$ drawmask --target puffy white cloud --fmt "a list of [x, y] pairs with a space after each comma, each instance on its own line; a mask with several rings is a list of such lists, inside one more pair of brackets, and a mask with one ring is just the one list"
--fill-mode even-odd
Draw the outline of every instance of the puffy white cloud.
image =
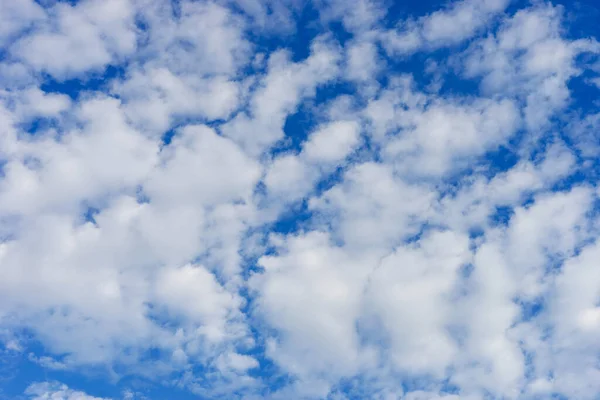
[[237, 79], [239, 70], [249, 62], [251, 45], [244, 36], [246, 23], [241, 17], [227, 8], [211, 2], [202, 3], [185, 1], [180, 3], [179, 15], [175, 17], [173, 9], [162, 2], [145, 0], [137, 2], [138, 18], [146, 25], [146, 29], [137, 36], [142, 47], [133, 58], [135, 62], [128, 70], [124, 79], [113, 84], [111, 90], [123, 100], [128, 117], [145, 130], [160, 135], [183, 119], [203, 119], [210, 120], [227, 119], [240, 105], [245, 86]]
[[30, 399], [37, 400], [102, 400], [102, 398], [96, 397], [89, 395], [84, 392], [71, 389], [67, 386], [58, 382], [40, 382], [31, 384], [27, 389], [25, 393]]
[[339, 64], [341, 60], [340, 50], [328, 37], [319, 37], [312, 42], [310, 57], [300, 62], [291, 62], [289, 52], [279, 51], [272, 53], [268, 61], [267, 74], [258, 82], [258, 86], [253, 92], [249, 104], [249, 113], [241, 113], [222, 127], [224, 134], [241, 144], [243, 148], [251, 154], [260, 154], [285, 136], [283, 130], [286, 117], [295, 112], [300, 103], [304, 98], [314, 96], [317, 87], [326, 83], [336, 78], [339, 72]]
[[134, 21], [134, 11], [130, 0], [113, 0], [105, 1], [87, 0], [73, 6], [60, 2], [48, 10], [49, 17], [33, 26], [34, 32], [24, 37], [12, 46], [11, 53], [23, 60], [36, 70], [46, 72], [62, 79], [89, 71], [99, 70], [113, 61], [131, 54], [136, 49], [136, 39]]
[[433, 12], [414, 21], [405, 21], [395, 30], [384, 32], [382, 36], [382, 41], [386, 51], [392, 55], [406, 55], [424, 49], [433, 49], [444, 46], [455, 45], [475, 35], [478, 31], [483, 30], [495, 16], [505, 10], [509, 3], [509, 0], [463, 0], [452, 3], [445, 9]]
[[19, 94], [23, 96], [19, 100], [18, 108], [16, 113], [21, 119], [25, 119], [39, 117], [54, 117], [63, 112], [67, 111], [71, 105], [71, 101], [69, 97], [63, 94], [50, 93], [46, 93], [35, 87], [31, 87], [31, 88], [24, 90]]
[[238, 0], [234, 1], [228, 0], [223, 0], [221, 3], [240, 8], [244, 13], [250, 17], [253, 26], [265, 32], [269, 32], [273, 31], [278, 34], [284, 34], [282, 35], [293, 34], [296, 30], [296, 23], [295, 19], [302, 11], [303, 4], [296, 0]]
[[[19, 147], [19, 151], [11, 155], [7, 160], [5, 176], [0, 185], [0, 207], [2, 215], [40, 212], [44, 210], [68, 209], [75, 210], [81, 201], [87, 201], [90, 205], [107, 195], [135, 187], [157, 160], [158, 144], [149, 140], [140, 133], [129, 126], [117, 100], [105, 97], [98, 97], [82, 102], [72, 114], [74, 118], [84, 129], [74, 127], [63, 132], [50, 131], [37, 137], [25, 137], [12, 145]], [[105, 154], [111, 154], [111, 162], [106, 162]], [[37, 103], [37, 107], [43, 107], [43, 103]]]
[[25, 0], [19, 2], [3, 1], [0, 5], [0, 45], [4, 46], [12, 39], [24, 30], [28, 28], [34, 23], [44, 18], [45, 14], [44, 10], [33, 0]]
[[[257, 292], [257, 311], [278, 333], [276, 337], [267, 340], [267, 354], [292, 373], [308, 380], [333, 379], [353, 374], [367, 359], [358, 352], [359, 339], [355, 330], [355, 321], [359, 311], [362, 286], [369, 271], [369, 261], [349, 258], [342, 250], [331, 245], [327, 233], [312, 232], [304, 236], [294, 237], [280, 243], [280, 256], [263, 256], [259, 261], [259, 265], [264, 268], [264, 273], [255, 275], [250, 282], [251, 288]], [[275, 243], [284, 238], [274, 238]], [[302, 312], [310, 308], [310, 313]]]
[[446, 369], [452, 365], [460, 350], [450, 334], [445, 328], [453, 323], [455, 319], [451, 297], [452, 292], [460, 278], [459, 268], [471, 261], [468, 237], [451, 231], [432, 232], [419, 241], [417, 245], [400, 247], [393, 253], [383, 258], [370, 275], [366, 290], [367, 311], [378, 324], [370, 329], [383, 328], [382, 338], [389, 346], [384, 357], [389, 357], [393, 365], [406, 374], [417, 376], [428, 375], [439, 379], [444, 377]]
[[316, 163], [339, 163], [358, 145], [359, 137], [359, 125], [354, 121], [337, 121], [331, 123], [312, 134], [303, 146], [303, 155], [309, 160]]
[[202, 78], [195, 75], [175, 75], [168, 69], [161, 67], [154, 68], [149, 66], [147, 70], [137, 70], [124, 82], [115, 86], [113, 90], [120, 95], [125, 103], [125, 110], [128, 116], [146, 131], [154, 132], [158, 135], [168, 130], [178, 119], [195, 118], [204, 118], [208, 120], [225, 119], [239, 106], [241, 89], [239, 84], [224, 77]]
[[199, 326], [198, 332], [210, 341], [218, 342], [223, 340], [226, 336], [225, 327], [229, 313], [238, 307], [240, 301], [222, 288], [211, 273], [201, 266], [187, 265], [176, 269], [171, 268], [161, 270], [156, 279], [156, 292], [157, 303], [167, 308], [167, 312], [184, 315], [190, 322]]
[[423, 26], [422, 35], [427, 42], [438, 43], [455, 43], [467, 38], [486, 25], [494, 14], [501, 12], [508, 6], [508, 1], [504, 0], [486, 0], [482, 1], [464, 1], [453, 4], [449, 9], [441, 11], [437, 11], [429, 15], [422, 20]]
[[428, 219], [432, 203], [436, 196], [429, 188], [411, 184], [397, 178], [389, 166], [368, 162], [355, 166], [348, 170], [343, 181], [327, 191], [320, 197], [311, 199], [310, 204], [311, 209], [327, 217], [327, 223], [333, 225], [336, 236], [351, 248], [356, 248], [357, 252], [370, 247], [390, 249], [418, 232], [422, 223]]
[[568, 131], [569, 136], [573, 141], [576, 147], [584, 158], [592, 158], [599, 153], [599, 143], [596, 137], [596, 133], [600, 127], [600, 114], [596, 113], [596, 114], [587, 115], [584, 119], [574, 121], [569, 128]]
[[360, 127], [357, 121], [339, 120], [324, 124], [310, 134], [309, 138], [303, 143], [301, 152], [297, 154], [287, 154], [277, 157], [267, 169], [264, 181], [269, 196], [285, 203], [296, 201], [304, 197], [312, 191], [319, 179], [327, 178], [337, 166], [343, 165], [344, 161], [358, 147], [360, 142], [359, 133]]
[[577, 55], [586, 52], [598, 52], [600, 49], [595, 41], [584, 39], [571, 41], [562, 37], [561, 19], [561, 9], [550, 5], [539, 5], [530, 9], [518, 11], [513, 17], [505, 19], [497, 34], [474, 42], [466, 53], [465, 66], [465, 75], [469, 77], [482, 76], [481, 86], [484, 92], [516, 96], [525, 103], [523, 111], [527, 128], [534, 130], [545, 125], [554, 112], [565, 107], [570, 99], [570, 94], [567, 84], [570, 79], [580, 73], [575, 63]]
[[382, 60], [379, 57], [377, 45], [373, 41], [362, 39], [349, 46], [347, 53], [347, 75], [350, 80], [354, 80], [360, 82], [368, 81], [376, 79], [383, 66]]
[[145, 185], [145, 192], [150, 196], [154, 203], [178, 202], [216, 206], [223, 203], [238, 200], [248, 200], [256, 183], [260, 176], [261, 170], [259, 165], [245, 154], [234, 142], [217, 134], [207, 126], [187, 126], [173, 140], [171, 144], [161, 152], [161, 167], [150, 177]]
[[496, 174], [491, 180], [483, 177], [469, 178], [462, 182], [460, 190], [443, 195], [436, 208], [438, 212], [432, 221], [463, 230], [467, 230], [480, 227], [486, 227], [495, 223], [489, 219], [496, 211], [497, 207], [507, 207], [511, 209], [522, 204], [531, 195], [548, 190], [559, 181], [571, 175], [574, 171], [576, 161], [574, 155], [562, 144], [557, 143], [549, 147], [541, 159], [534, 161], [528, 161], [522, 160], [507, 171]]
[[349, 3], [342, 0], [318, 0], [317, 3], [321, 6], [319, 9], [321, 19], [326, 22], [341, 20], [346, 30], [355, 33], [363, 33], [371, 29], [376, 28], [377, 24], [386, 13], [385, 4], [378, 0], [358, 0], [353, 3]]
[[[484, 101], [457, 107], [456, 104], [431, 104], [424, 111], [405, 112], [402, 122], [404, 133], [388, 142], [384, 150], [384, 155], [398, 161], [398, 169], [405, 170], [412, 175], [437, 176], [452, 172], [455, 168], [490, 149], [504, 143], [514, 134], [520, 123], [518, 111], [515, 105], [509, 101]], [[419, 171], [414, 171], [414, 165], [419, 165]]]

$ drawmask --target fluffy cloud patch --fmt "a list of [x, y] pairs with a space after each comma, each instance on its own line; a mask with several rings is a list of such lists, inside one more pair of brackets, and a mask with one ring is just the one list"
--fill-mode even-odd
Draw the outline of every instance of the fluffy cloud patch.
[[37, 400], [102, 400], [102, 398], [91, 396], [83, 392], [74, 390], [63, 384], [56, 382], [42, 382], [40, 383], [35, 383], [29, 386], [26, 391], [26, 395], [28, 395], [30, 399]]

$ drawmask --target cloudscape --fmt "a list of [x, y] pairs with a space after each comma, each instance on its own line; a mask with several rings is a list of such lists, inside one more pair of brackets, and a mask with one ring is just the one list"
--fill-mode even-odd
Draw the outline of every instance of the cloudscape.
[[600, 4], [595, 0], [456, 0], [0, 0], [0, 400], [186, 400], [190, 399], [463, 400], [600, 400], [600, 41]]

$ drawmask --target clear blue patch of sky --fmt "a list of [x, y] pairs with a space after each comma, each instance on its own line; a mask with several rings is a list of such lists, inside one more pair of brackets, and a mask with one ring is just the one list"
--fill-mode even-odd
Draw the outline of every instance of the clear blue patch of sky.
[[76, 101], [82, 92], [94, 91], [107, 92], [109, 88], [107, 86], [112, 79], [123, 76], [125, 69], [124, 65], [117, 66], [113, 65], [108, 65], [100, 71], [79, 77], [60, 80], [47, 75], [43, 76], [43, 82], [40, 87], [43, 91], [51, 93], [59, 93], [67, 95]]

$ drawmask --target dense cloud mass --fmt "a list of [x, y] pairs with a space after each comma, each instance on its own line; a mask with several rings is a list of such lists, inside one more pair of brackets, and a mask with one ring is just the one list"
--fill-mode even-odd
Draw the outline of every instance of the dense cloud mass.
[[581, 15], [594, 12], [581, 4], [495, 0], [465, 0], [416, 6], [376, 0], [0, 0], [0, 376], [0, 399], [60, 400], [269, 399], [391, 400], [598, 399], [600, 395], [600, 193], [597, 183], [600, 163], [600, 43]]

